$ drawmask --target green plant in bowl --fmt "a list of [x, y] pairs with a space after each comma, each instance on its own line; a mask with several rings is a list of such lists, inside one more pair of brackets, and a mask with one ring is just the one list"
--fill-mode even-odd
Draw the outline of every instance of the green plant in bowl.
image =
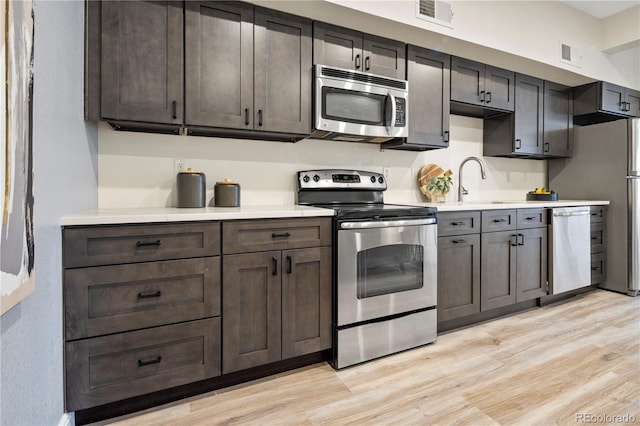
[[432, 177], [426, 185], [426, 190], [432, 194], [432, 201], [440, 202], [444, 202], [444, 198], [449, 191], [453, 184], [453, 181], [450, 175], [445, 175], [443, 176]]

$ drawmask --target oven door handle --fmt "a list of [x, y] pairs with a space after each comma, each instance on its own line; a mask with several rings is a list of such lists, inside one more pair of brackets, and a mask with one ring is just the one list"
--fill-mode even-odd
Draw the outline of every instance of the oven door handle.
[[423, 219], [412, 219], [396, 220], [382, 221], [360, 222], [344, 222], [340, 224], [340, 229], [364, 229], [377, 228], [392, 227], [409, 226], [428, 225], [432, 225], [437, 223], [437, 218], [425, 218]]

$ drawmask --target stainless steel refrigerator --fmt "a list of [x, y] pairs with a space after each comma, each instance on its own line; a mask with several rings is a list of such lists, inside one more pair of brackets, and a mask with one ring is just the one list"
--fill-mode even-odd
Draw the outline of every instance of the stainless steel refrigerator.
[[549, 160], [549, 188], [556, 191], [561, 199], [610, 200], [607, 211], [607, 224], [606, 259], [607, 265], [606, 280], [600, 287], [634, 296], [640, 293], [640, 119], [634, 118], [573, 128], [573, 154], [572, 158]]

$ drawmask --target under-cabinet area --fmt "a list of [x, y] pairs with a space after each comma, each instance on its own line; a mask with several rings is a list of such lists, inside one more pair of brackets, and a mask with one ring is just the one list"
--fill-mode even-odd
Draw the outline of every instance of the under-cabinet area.
[[71, 411], [84, 410], [146, 394], [193, 383], [299, 356], [322, 352], [331, 347], [331, 218], [311, 218], [186, 222], [63, 227], [64, 278], [66, 410]]

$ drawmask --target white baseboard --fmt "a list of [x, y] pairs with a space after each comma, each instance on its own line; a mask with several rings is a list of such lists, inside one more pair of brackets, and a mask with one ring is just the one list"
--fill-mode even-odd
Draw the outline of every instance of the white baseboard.
[[75, 426], [75, 417], [73, 412], [69, 412], [71, 413], [64, 413], [58, 423], [58, 426]]

